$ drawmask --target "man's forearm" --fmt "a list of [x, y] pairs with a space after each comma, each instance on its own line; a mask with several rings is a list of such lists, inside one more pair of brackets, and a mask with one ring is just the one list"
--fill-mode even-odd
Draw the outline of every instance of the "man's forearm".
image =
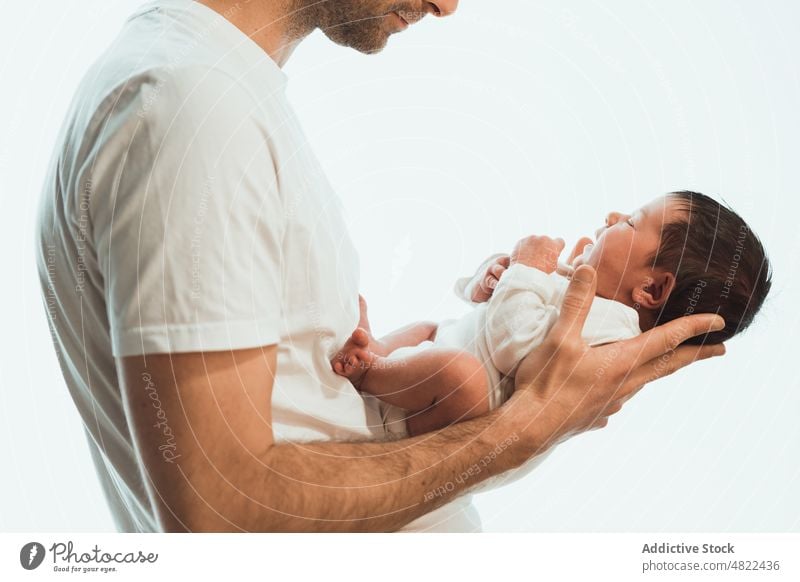
[[192, 494], [204, 500], [195, 504], [196, 523], [167, 525], [168, 529], [306, 532], [394, 531], [453, 499], [487, 478], [520, 465], [530, 454], [530, 434], [525, 440], [516, 430], [515, 412], [511, 408], [507, 405], [474, 420], [454, 425], [438, 432], [393, 442], [350, 442], [286, 443], [273, 445], [263, 456], [218, 467], [222, 475], [213, 482], [194, 484]]
[[[503, 406], [481, 417], [409, 439], [390, 442], [281, 442], [281, 434], [273, 434], [270, 381], [277, 364], [277, 345], [230, 352], [152, 355], [123, 358], [120, 363], [126, 409], [150, 497], [161, 528], [167, 531], [393, 531], [440, 506], [489, 477], [521, 465], [536, 452], [541, 453], [557, 426], [547, 422], [542, 403], [530, 390], [518, 390]], [[165, 453], [161, 423], [167, 420], [172, 449]], [[158, 412], [152, 404], [151, 392], [159, 398]]]

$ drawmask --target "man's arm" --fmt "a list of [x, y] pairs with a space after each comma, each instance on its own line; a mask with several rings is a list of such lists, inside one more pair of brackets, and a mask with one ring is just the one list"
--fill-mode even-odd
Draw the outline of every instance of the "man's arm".
[[[209, 353], [130, 357], [120, 360], [127, 410], [162, 529], [170, 531], [393, 531], [454, 498], [466, 488], [522, 462], [526, 455], [516, 449], [519, 439], [511, 422], [498, 422], [504, 410], [431, 434], [392, 443], [362, 442], [274, 443], [270, 405], [276, 358], [275, 345], [261, 349]], [[499, 445], [505, 452], [469, 479], [456, 479]]]
[[516, 376], [516, 391], [506, 404], [484, 416], [428, 434], [389, 443], [275, 443], [271, 427], [271, 394], [276, 361], [276, 348], [194, 354], [129, 357], [119, 361], [126, 412], [161, 527], [168, 531], [393, 531], [448, 501], [487, 478], [517, 466], [570, 436], [605, 425], [609, 416], [646, 383], [698, 360], [724, 353], [723, 346], [676, 347], [686, 339], [725, 325], [718, 316], [695, 315], [668, 323], [628, 341], [589, 349], [579, 335], [595, 293], [594, 270], [584, 265], [578, 269], [565, 296], [561, 314], [542, 346], [524, 360]]

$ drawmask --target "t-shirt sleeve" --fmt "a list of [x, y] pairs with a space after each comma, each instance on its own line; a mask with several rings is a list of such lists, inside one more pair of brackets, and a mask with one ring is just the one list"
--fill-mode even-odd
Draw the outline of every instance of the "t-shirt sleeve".
[[92, 236], [104, 285], [113, 354], [117, 357], [144, 354], [244, 349], [277, 343], [280, 337], [282, 282], [282, 241], [287, 223], [270, 146], [270, 136], [256, 100], [226, 73], [199, 67], [167, 71], [144, 74], [119, 92], [98, 133], [87, 184], [91, 204]]

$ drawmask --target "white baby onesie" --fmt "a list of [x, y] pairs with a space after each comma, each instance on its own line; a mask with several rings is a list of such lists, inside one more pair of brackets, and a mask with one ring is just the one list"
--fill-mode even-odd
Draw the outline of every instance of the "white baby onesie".
[[[514, 391], [514, 376], [521, 361], [542, 342], [557, 319], [569, 281], [566, 277], [557, 273], [548, 274], [537, 269], [520, 264], [513, 265], [503, 273], [491, 299], [486, 303], [476, 304], [470, 301], [472, 290], [495, 257], [490, 257], [472, 279], [461, 279], [456, 283], [455, 290], [458, 296], [476, 307], [459, 319], [442, 321], [434, 341], [425, 341], [418, 346], [396, 349], [392, 356], [406, 356], [435, 346], [467, 350], [483, 363], [488, 376], [490, 409], [495, 409], [504, 403]], [[584, 340], [591, 346], [632, 338], [641, 333], [637, 311], [619, 302], [595, 296], [582, 333]], [[394, 438], [408, 438], [404, 410], [382, 402], [379, 406], [386, 431]]]
[[[533, 268], [517, 264], [504, 272], [489, 302], [479, 304], [471, 302], [472, 291], [484, 275], [489, 265], [501, 255], [495, 255], [487, 260], [472, 278], [458, 279], [455, 287], [456, 295], [476, 307], [461, 318], [441, 322], [434, 342], [424, 342], [418, 346], [396, 350], [393, 355], [408, 355], [433, 346], [466, 349], [483, 363], [489, 378], [490, 407], [494, 409], [504, 403], [514, 391], [513, 377], [521, 360], [539, 345], [557, 319], [569, 279], [557, 273], [548, 274]], [[480, 517], [472, 503], [472, 495], [509, 484], [525, 477], [536, 469], [552, 452], [552, 448], [515, 468], [493, 476], [465, 489], [460, 496], [404, 527], [401, 531], [481, 531]], [[595, 297], [582, 334], [591, 346], [630, 338], [640, 334], [637, 312], [621, 303]], [[407, 438], [405, 411], [376, 399], [388, 439]], [[470, 476], [484, 470], [483, 465], [477, 462], [470, 469]], [[457, 479], [470, 477], [463, 473]], [[504, 449], [495, 449], [497, 455]]]

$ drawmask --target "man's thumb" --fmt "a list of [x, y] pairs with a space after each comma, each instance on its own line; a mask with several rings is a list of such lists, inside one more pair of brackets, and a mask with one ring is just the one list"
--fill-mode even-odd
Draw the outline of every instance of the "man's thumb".
[[596, 272], [591, 266], [581, 265], [573, 274], [568, 288], [564, 297], [560, 315], [554, 327], [561, 337], [574, 334], [580, 335], [591, 307], [596, 291]]

